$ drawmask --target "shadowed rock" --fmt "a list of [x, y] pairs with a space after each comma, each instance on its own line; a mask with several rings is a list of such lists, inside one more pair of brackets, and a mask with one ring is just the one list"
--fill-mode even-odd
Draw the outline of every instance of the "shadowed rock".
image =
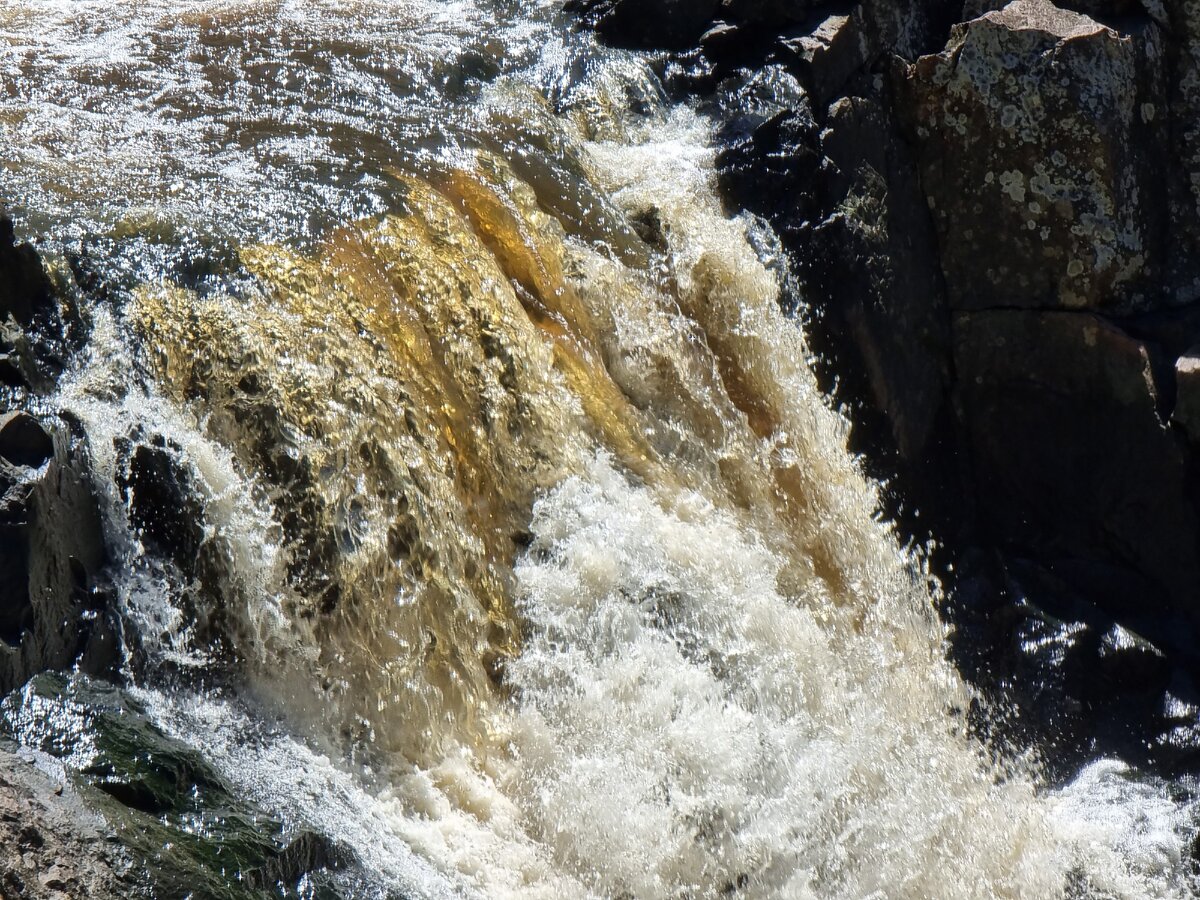
[[0, 457], [14, 465], [35, 468], [40, 468], [53, 454], [54, 450], [52, 438], [34, 417], [25, 412], [15, 411], [0, 416]]
[[105, 671], [115, 660], [116, 641], [105, 609], [106, 597], [97, 582], [106, 560], [99, 512], [88, 482], [85, 448], [62, 430], [52, 433], [26, 413], [13, 413], [0, 420], [0, 485], [4, 491], [0, 504], [0, 690], [9, 691], [40, 671], [70, 667], [84, 654], [92, 671]]
[[53, 294], [51, 285], [37, 253], [29, 244], [16, 244], [13, 220], [5, 215], [0, 215], [0, 315], [10, 314], [20, 326], [29, 327], [37, 315], [53, 307]]
[[1193, 445], [1200, 445], [1200, 347], [1196, 347], [1181, 356], [1175, 363], [1176, 399], [1172, 421], [1182, 428]]
[[[1184, 448], [1160, 419], [1149, 348], [1091, 314], [1002, 311], [958, 314], [954, 322], [955, 362], [959, 376], [955, 399], [973, 469], [981, 521], [994, 540], [1042, 559], [1066, 558], [1119, 563], [1162, 587], [1162, 593], [1200, 622], [1200, 612], [1191, 601], [1199, 583], [1197, 515], [1190, 502]], [[1135, 614], [1162, 602], [1163, 596], [1128, 596], [1123, 614]]]
[[569, 0], [563, 7], [580, 15], [583, 20], [615, 45], [636, 48], [664, 48], [681, 49], [696, 43], [709, 27], [718, 11], [720, 0]]

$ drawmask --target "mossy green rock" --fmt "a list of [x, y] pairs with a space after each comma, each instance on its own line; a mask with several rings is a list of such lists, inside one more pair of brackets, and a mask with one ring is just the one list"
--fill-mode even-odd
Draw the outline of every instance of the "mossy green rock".
[[144, 896], [208, 898], [212, 900], [252, 900], [269, 897], [337, 898], [344, 895], [334, 887], [335, 873], [349, 861], [346, 855], [324, 838], [309, 831], [296, 831], [237, 795], [196, 750], [158, 730], [133, 699], [115, 686], [78, 676], [40, 675], [0, 703], [0, 729], [27, 749], [59, 759], [85, 801], [103, 817], [121, 843], [144, 865], [148, 879]]

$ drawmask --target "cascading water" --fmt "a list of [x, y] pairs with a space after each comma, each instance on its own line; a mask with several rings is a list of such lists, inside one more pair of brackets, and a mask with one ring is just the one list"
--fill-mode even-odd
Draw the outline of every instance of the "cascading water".
[[[1101, 760], [1063, 791], [1042, 790], [1031, 763], [998, 764], [966, 732], [968, 691], [944, 659], [933, 584], [876, 516], [877, 494], [845, 449], [846, 425], [818, 393], [800, 329], [782, 314], [771, 235], [756, 221], [726, 218], [713, 191], [707, 121], [688, 109], [668, 107], [645, 59], [595, 48], [544, 2], [398, 0], [74, 2], [39, 0], [0, 7], [5, 194], [26, 231], [40, 234], [60, 288], [80, 306], [90, 334], [54, 401], [86, 430], [128, 642], [130, 690], [162, 730], [196, 748], [234, 788], [294, 827], [319, 831], [354, 860], [343, 895], [534, 897], [1187, 897], [1197, 813], [1176, 791]], [[169, 471], [180, 493], [156, 505], [137, 498], [146, 468]], [[51, 704], [17, 716], [31, 742], [44, 719], [67, 713]]]

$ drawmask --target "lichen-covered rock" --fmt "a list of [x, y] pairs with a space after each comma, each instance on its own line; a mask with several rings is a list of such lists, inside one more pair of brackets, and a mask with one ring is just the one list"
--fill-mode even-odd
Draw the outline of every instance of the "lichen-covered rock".
[[[1063, 9], [1082, 13], [1106, 24], [1126, 17], [1139, 15], [1144, 12], [1157, 17], [1158, 22], [1164, 21], [1163, 0], [1058, 0], [1056, 5]], [[982, 16], [988, 12], [1002, 9], [1012, 0], [965, 0], [962, 16], [964, 21]]]
[[1180, 440], [1162, 423], [1150, 348], [1093, 314], [1007, 310], [957, 314], [954, 324], [954, 357], [958, 375], [955, 401], [973, 471], [980, 519], [991, 539], [1042, 560], [1071, 559], [1122, 566], [1161, 589], [1161, 596], [1125, 597], [1131, 608], [1115, 611], [1125, 615], [1166, 602], [1200, 621], [1193, 599], [1200, 580], [1198, 516], [1188, 500], [1188, 469]]
[[1061, 10], [1046, 0], [1015, 0], [1003, 9], [956, 27], [946, 51], [921, 59], [907, 70], [911, 121], [916, 138], [925, 191], [939, 231], [945, 275], [952, 305], [965, 309], [1004, 307], [1079, 308], [1113, 311], [1143, 310], [1157, 304], [1164, 256], [1166, 86], [1163, 45], [1159, 29], [1148, 17], [1121, 33], [1078, 13]]
[[1159, 0], [1165, 8], [1171, 52], [1170, 108], [1172, 123], [1169, 138], [1169, 148], [1171, 160], [1170, 205], [1171, 224], [1170, 273], [1171, 287], [1184, 302], [1200, 301], [1200, 253], [1195, 252], [1200, 243], [1200, 0]]
[[943, 47], [952, 25], [962, 20], [962, 5], [960, 0], [921, 0], [917, 2], [897, 2], [893, 0], [862, 0], [861, 13], [880, 52], [894, 54], [906, 60], [913, 60], [924, 54], [938, 51]]

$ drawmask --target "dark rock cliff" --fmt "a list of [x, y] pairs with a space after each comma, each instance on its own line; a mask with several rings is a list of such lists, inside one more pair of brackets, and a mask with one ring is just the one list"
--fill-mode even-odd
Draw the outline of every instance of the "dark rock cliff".
[[[1200, 767], [1193, 743], [1176, 740], [1168, 710], [1196, 697], [1200, 661], [1200, 253], [1200, 5], [1182, 0], [939, 0], [839, 2], [572, 0], [582, 22], [622, 46], [663, 48], [663, 79], [676, 93], [693, 97], [722, 122], [719, 173], [728, 205], [768, 219], [789, 249], [802, 307], [827, 386], [855, 409], [855, 440], [876, 472], [892, 483], [892, 511], [903, 535], [939, 540], [958, 657], [968, 675], [1013, 711], [999, 731], [1035, 732], [1070, 764], [1100, 746], [1169, 768]], [[1133, 677], [1147, 652], [1163, 677]]]
[[16, 243], [11, 219], [0, 218], [0, 693], [11, 691], [39, 672], [80, 666], [94, 675], [111, 669], [117, 654], [116, 625], [103, 575], [107, 557], [100, 516], [89, 478], [88, 449], [83, 435], [68, 422], [45, 413], [39, 399], [52, 389], [72, 343], [72, 312], [61, 303], [36, 251], [29, 245]]

